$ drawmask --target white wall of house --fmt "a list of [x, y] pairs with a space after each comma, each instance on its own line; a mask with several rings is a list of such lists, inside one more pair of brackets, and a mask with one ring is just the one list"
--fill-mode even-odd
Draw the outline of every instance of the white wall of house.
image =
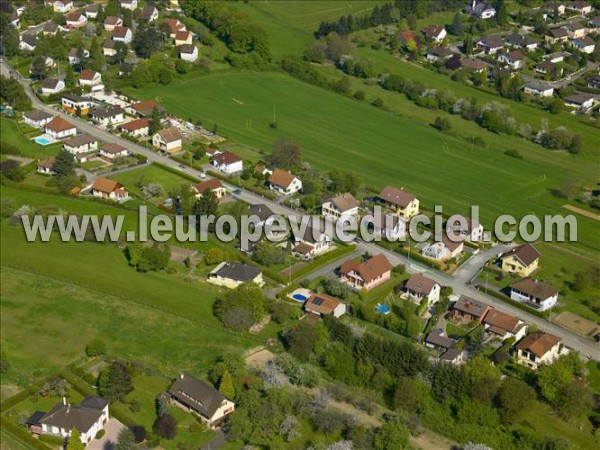
[[548, 351], [541, 357], [527, 351], [519, 349], [517, 351], [517, 361], [521, 364], [526, 365], [535, 370], [542, 364], [550, 364], [561, 356], [565, 352], [561, 350], [561, 344], [560, 342]]
[[68, 151], [72, 154], [87, 153], [91, 151], [99, 149], [98, 148], [98, 141], [76, 147], [70, 146], [66, 144], [63, 145], [64, 149]]
[[180, 55], [181, 59], [188, 62], [195, 62], [198, 58], [198, 48], [194, 46], [194, 50], [193, 53], [185, 53], [181, 52]]
[[243, 171], [243, 162], [242, 160], [229, 164], [220, 164], [216, 161], [213, 160], [213, 166], [219, 170], [220, 171], [225, 173], [230, 174], [238, 172]]
[[522, 292], [518, 291], [514, 289], [511, 289], [511, 293], [510, 295], [511, 299], [521, 302], [526, 302], [539, 304], [538, 311], [545, 311], [555, 306], [557, 302], [558, 297], [558, 293], [552, 296], [545, 299], [534, 298]]
[[269, 189], [281, 195], [290, 195], [294, 193], [299, 192], [302, 188], [302, 181], [298, 178], [296, 176], [287, 188], [282, 188], [276, 185], [270, 183]]
[[48, 135], [55, 139], [61, 139], [66, 138], [71, 136], [75, 136], [77, 131], [75, 127], [73, 128], [58, 132], [46, 128], [45, 131]]

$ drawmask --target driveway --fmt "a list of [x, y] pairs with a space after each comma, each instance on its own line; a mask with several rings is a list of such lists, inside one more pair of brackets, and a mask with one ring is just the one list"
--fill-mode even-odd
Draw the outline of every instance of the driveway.
[[497, 257], [501, 253], [506, 252], [511, 247], [500, 243], [485, 251], [480, 251], [476, 254], [472, 256], [454, 272], [453, 277], [459, 282], [466, 284], [470, 284], [471, 282], [477, 275], [482, 268], [489, 260]]
[[126, 426], [116, 419], [112, 418], [105, 424], [105, 433], [103, 437], [98, 440], [94, 440], [86, 446], [86, 450], [113, 450], [115, 446], [119, 433]]

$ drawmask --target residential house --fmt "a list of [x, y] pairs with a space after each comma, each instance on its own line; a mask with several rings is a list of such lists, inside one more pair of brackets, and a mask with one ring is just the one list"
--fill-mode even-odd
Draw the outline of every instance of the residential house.
[[539, 331], [530, 334], [516, 345], [516, 352], [517, 362], [527, 366], [534, 370], [538, 369], [541, 364], [550, 364], [560, 357], [564, 350], [560, 338], [551, 334]]
[[123, 21], [120, 17], [114, 16], [108, 16], [107, 18], [106, 16], [104, 23], [104, 27], [105, 31], [107, 31], [111, 32], [118, 26], [123, 26]]
[[169, 154], [177, 153], [182, 150], [183, 142], [181, 133], [177, 127], [172, 126], [160, 130], [152, 136], [152, 144], [163, 152]]
[[63, 80], [56, 78], [47, 78], [42, 82], [41, 93], [44, 95], [50, 95], [62, 92], [65, 88], [65, 83]]
[[155, 108], [163, 109], [155, 100], [144, 100], [146, 101], [139, 102], [134, 104], [129, 107], [128, 112], [133, 115], [136, 115], [140, 117], [148, 117], [152, 115]]
[[199, 53], [198, 49], [195, 45], [191, 44], [184, 44], [179, 47], [180, 53], [180, 58], [185, 61], [190, 62], [194, 62], [198, 59]]
[[463, 241], [457, 242], [449, 239], [448, 236], [444, 235], [441, 241], [437, 241], [423, 247], [422, 252], [423, 256], [437, 260], [442, 261], [453, 258], [458, 258], [461, 254], [464, 248], [464, 244]]
[[435, 24], [430, 24], [421, 31], [425, 38], [432, 40], [436, 42], [441, 42], [446, 38], [447, 34], [446, 30], [442, 27]]
[[118, 201], [124, 200], [129, 198], [129, 194], [122, 184], [116, 181], [102, 177], [98, 177], [94, 182], [91, 187], [90, 191], [92, 196], [96, 197]]
[[48, 122], [44, 126], [44, 131], [50, 136], [55, 139], [61, 139], [66, 138], [70, 136], [75, 136], [77, 132], [77, 128], [75, 126], [59, 116], [55, 116]]
[[475, 73], [480, 73], [487, 69], [488, 65], [479, 59], [472, 57], [467, 57], [460, 59], [459, 64], [460, 67]]
[[129, 156], [129, 152], [126, 147], [116, 143], [108, 143], [103, 145], [100, 149], [100, 155], [105, 158], [112, 160], [116, 158]]
[[[53, 58], [49, 57], [45, 57], [44, 65], [45, 67], [46, 72], [47, 72], [55, 68], [56, 68], [56, 63]], [[29, 67], [29, 73], [32, 74], [34, 69], [33, 66], [33, 62]]]
[[249, 216], [256, 216], [260, 220], [256, 224], [257, 227], [265, 226], [265, 225], [273, 223], [275, 214], [269, 207], [263, 204], [255, 204], [249, 206]]
[[59, 27], [58, 24], [52, 21], [49, 21], [44, 24], [42, 28], [41, 33], [46, 36], [55, 36], [58, 32]]
[[178, 19], [171, 18], [167, 18], [163, 23], [167, 23], [170, 31], [169, 37], [171, 38], [175, 38], [178, 32], [185, 31], [186, 31], [186, 29], [185, 25], [181, 23]]
[[53, 168], [55, 160], [55, 158], [54, 157], [50, 157], [42, 160], [38, 160], [37, 167], [37, 173], [52, 175], [54, 172]]
[[586, 35], [587, 31], [586, 27], [582, 24], [578, 22], [569, 22], [561, 27], [567, 32], [569, 39], [577, 39], [582, 38]]
[[193, 34], [189, 31], [180, 31], [176, 33], [174, 40], [174, 45], [178, 47], [179, 46], [186, 44], [192, 44], [193, 42]]
[[574, 39], [570, 44], [575, 48], [586, 54], [590, 54], [594, 52], [596, 44], [592, 38], [588, 36], [583, 36], [585, 37]]
[[504, 41], [502, 37], [496, 36], [489, 36], [483, 38], [476, 42], [476, 46], [482, 50], [485, 54], [489, 55], [493, 55], [500, 51], [504, 46]]
[[586, 1], [579, 1], [575, 0], [577, 1], [567, 2], [566, 4], [566, 8], [570, 10], [575, 11], [580, 14], [584, 16], [590, 14], [593, 9], [592, 4]]
[[122, 42], [125, 44], [130, 44], [133, 39], [133, 34], [130, 28], [122, 26], [116, 26], [112, 31], [112, 39], [117, 42]]
[[71, 405], [63, 396], [63, 401], [57, 404], [46, 413], [37, 410], [26, 422], [31, 432], [37, 435], [49, 435], [67, 438], [75, 428], [79, 431], [81, 442], [87, 444], [94, 440], [97, 434], [102, 430], [109, 419], [109, 402], [105, 398], [94, 396], [86, 397], [79, 405]]
[[85, 86], [92, 87], [92, 88], [101, 84], [102, 84], [102, 75], [98, 72], [89, 69], [85, 69], [81, 71], [79, 78], [79, 85], [83, 87]]
[[158, 9], [154, 6], [146, 6], [142, 8], [140, 15], [140, 19], [147, 22], [152, 22], [156, 21], [159, 17], [159, 13]]
[[446, 48], [438, 46], [427, 50], [426, 57], [428, 61], [433, 63], [441, 61], [445, 61], [453, 55], [452, 51]]
[[207, 190], [213, 192], [218, 200], [226, 196], [226, 190], [219, 179], [215, 178], [211, 178], [197, 184], [193, 186], [193, 190], [196, 198], [200, 198]]
[[243, 171], [243, 162], [241, 158], [235, 154], [229, 151], [223, 151], [212, 158], [211, 162], [212, 166], [218, 170], [227, 174], [231, 174]]
[[525, 66], [525, 57], [523, 53], [519, 50], [514, 50], [507, 53], [502, 53], [498, 56], [498, 60], [500, 63], [504, 63], [508, 65], [512, 70], [517, 70]]
[[138, 0], [119, 0], [119, 1], [121, 8], [133, 11], [138, 8]]
[[403, 239], [406, 235], [407, 226], [404, 218], [395, 214], [387, 214], [381, 211], [375, 213], [372, 225], [373, 225], [373, 233], [382, 237], [390, 241], [397, 241]]
[[92, 120], [96, 123], [103, 126], [108, 126], [118, 124], [124, 122], [124, 111], [119, 107], [110, 107], [106, 108], [99, 108], [92, 111], [90, 115]]
[[406, 46], [414, 44], [419, 49], [422, 45], [421, 39], [417, 36], [411, 31], [409, 30], [405, 30], [400, 33], [398, 37], [399, 41], [402, 46]]
[[326, 201], [322, 205], [322, 213], [324, 217], [334, 220], [356, 220], [359, 213], [359, 202], [355, 199], [351, 193], [347, 193], [340, 195], [338, 195]]
[[343, 263], [340, 268], [340, 273], [342, 280], [346, 282], [356, 289], [371, 289], [390, 279], [391, 275], [392, 265], [383, 254], [378, 254], [362, 262], [359, 262], [353, 259], [348, 260]]
[[425, 346], [431, 348], [435, 349], [442, 353], [453, 347], [456, 342], [452, 339], [447, 336], [446, 335], [444, 330], [440, 328], [435, 328], [428, 334], [424, 342]]
[[78, 113], [76, 112], [79, 111], [80, 115], [87, 115], [91, 109], [95, 105], [93, 100], [84, 98], [83, 97], [71, 94], [63, 94], [61, 100], [61, 105], [63, 109], [72, 114]]
[[538, 264], [540, 255], [533, 245], [529, 244], [523, 244], [512, 249], [504, 253], [499, 256], [502, 271], [509, 273], [514, 273], [523, 277], [527, 277], [538, 268]]
[[121, 126], [121, 131], [134, 137], [141, 137], [149, 135], [150, 124], [148, 119], [144, 118], [138, 118], [140, 119], [135, 119], [122, 125]]
[[465, 10], [466, 13], [478, 18], [486, 20], [493, 18], [496, 14], [496, 9], [492, 6], [480, 0], [469, 0]]
[[304, 305], [305, 312], [319, 316], [331, 316], [338, 318], [346, 313], [346, 305], [340, 301], [328, 295], [321, 293], [314, 293], [306, 301]]
[[298, 177], [293, 174], [278, 168], [273, 171], [268, 180], [269, 189], [276, 192], [281, 195], [289, 195], [298, 192], [302, 189], [302, 181]]
[[515, 338], [515, 342], [521, 340], [525, 335], [527, 331], [527, 325], [517, 317], [509, 314], [504, 313], [492, 308], [484, 317], [483, 322], [486, 332], [491, 335], [499, 338], [503, 340], [510, 338]]
[[398, 189], [388, 186], [381, 191], [378, 197], [383, 202], [391, 208], [395, 210], [396, 214], [404, 218], [408, 222], [411, 218], [419, 213], [419, 200], [412, 194], [407, 192], [402, 189]]
[[481, 324], [486, 314], [490, 311], [491, 307], [485, 304], [465, 296], [461, 295], [457, 301], [452, 305], [451, 309], [450, 316], [454, 321], [470, 323], [471, 322], [476, 321]]
[[550, 61], [543, 61], [535, 66], [534, 69], [535, 72], [544, 75], [549, 74], [553, 78], [561, 78], [564, 72], [564, 68], [559, 66], [555, 63]]
[[415, 273], [406, 281], [404, 288], [409, 297], [413, 299], [419, 304], [426, 297], [428, 304], [428, 309], [440, 299], [441, 287], [439, 283], [419, 273]]
[[583, 111], [590, 109], [594, 105], [595, 99], [593, 95], [581, 93], [578, 93], [571, 95], [564, 98], [564, 104], [568, 107], [577, 109]]
[[304, 231], [300, 230], [294, 236], [294, 245], [292, 252], [295, 256], [307, 259], [317, 256], [331, 249], [333, 246], [332, 238], [325, 233], [319, 228], [307, 226]]
[[34, 35], [25, 34], [27, 35], [20, 35], [19, 38], [20, 39], [19, 44], [19, 49], [23, 51], [29, 51], [31, 52], [35, 50], [37, 43], [37, 37]]
[[83, 58], [88, 58], [89, 56], [89, 51], [82, 49], [74, 47], [70, 49], [68, 56], [68, 60], [71, 65], [81, 64]]
[[87, 18], [85, 15], [78, 12], [72, 12], [66, 15], [66, 26], [69, 28], [80, 28], [86, 25], [87, 23]]
[[558, 27], [550, 28], [544, 38], [546, 43], [551, 45], [568, 42], [569, 35], [565, 29]]
[[565, 52], [558, 51], [560, 52], [555, 52], [550, 54], [543, 57], [544, 60], [549, 61], [555, 63], [563, 62], [565, 58]]
[[551, 14], [558, 15], [564, 15], [565, 13], [565, 7], [564, 3], [556, 2], [547, 2], [543, 4], [542, 8], [546, 11], [547, 11]]
[[116, 41], [111, 38], [110, 39], [106, 39], [103, 44], [102, 50], [104, 56], [110, 56], [108, 57], [115, 56], [117, 53], [117, 41]]
[[508, 46], [513, 48], [524, 49], [528, 51], [533, 51], [537, 49], [539, 45], [537, 40], [531, 37], [526, 35], [516, 34], [511, 34], [505, 38], [505, 44]]
[[[453, 215], [446, 224], [447, 233], [452, 233], [456, 236], [462, 236], [466, 242], [481, 242], [484, 238], [484, 227], [478, 222], [471, 219], [472, 218], [459, 215]], [[453, 221], [452, 218], [456, 218]]]
[[14, 12], [9, 15], [8, 16], [8, 23], [18, 30], [19, 29], [21, 24], [19, 15], [15, 12]]
[[539, 311], [545, 311], [556, 305], [558, 298], [559, 291], [550, 284], [527, 277], [513, 283], [510, 287], [511, 292], [510, 295], [511, 299], [518, 301], [536, 309]]
[[73, 0], [44, 0], [44, 5], [52, 7], [54, 12], [62, 13], [66, 13], [73, 10]]
[[229, 288], [234, 289], [244, 283], [254, 283], [260, 286], [264, 284], [262, 272], [259, 268], [240, 262], [222, 262], [214, 269], [209, 273], [207, 281], [212, 284]]
[[186, 374], [181, 374], [179, 378], [174, 381], [167, 393], [172, 403], [184, 410], [196, 414], [209, 428], [216, 428], [222, 423], [226, 416], [235, 411], [235, 403], [226, 397], [219, 391], [206, 383]]
[[96, 19], [98, 14], [98, 5], [93, 3], [88, 5], [84, 8], [84, 13], [88, 19]]
[[63, 148], [68, 151], [72, 154], [82, 154], [97, 150], [98, 148], [98, 140], [94, 137], [86, 133], [84, 133], [73, 137], [63, 142]]
[[439, 357], [440, 362], [445, 363], [456, 365], [462, 364], [465, 360], [465, 352], [461, 350], [454, 348], [449, 348], [446, 352], [442, 353]]
[[133, 71], [136, 65], [134, 62], [123, 62], [119, 65], [119, 69], [118, 72], [119, 77], [129, 76]]
[[600, 89], [600, 75], [594, 75], [587, 80], [587, 85], [589, 88]]
[[588, 32], [591, 33], [596, 33], [600, 32], [600, 17], [596, 17], [591, 19], [588, 21]]
[[40, 110], [34, 109], [30, 111], [23, 112], [22, 117], [23, 121], [28, 125], [37, 128], [43, 128], [45, 124], [51, 121], [53, 117], [52, 115]]
[[553, 96], [554, 91], [553, 87], [547, 84], [543, 83], [532, 82], [527, 84], [523, 86], [523, 91], [527, 94], [545, 97], [549, 97]]

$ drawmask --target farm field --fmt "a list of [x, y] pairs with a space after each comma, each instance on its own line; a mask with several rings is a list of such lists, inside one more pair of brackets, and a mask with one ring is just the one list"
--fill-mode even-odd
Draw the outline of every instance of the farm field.
[[[482, 220], [489, 223], [499, 215], [510, 213], [519, 216], [531, 213], [538, 215], [556, 213], [553, 208], [532, 200], [560, 185], [570, 175], [569, 170], [576, 170], [583, 182], [594, 183], [596, 168], [580, 159], [564, 154], [552, 154], [531, 144], [526, 145], [538, 155], [545, 151], [547, 163], [541, 158], [531, 161], [511, 158], [495, 147], [480, 148], [468, 145], [462, 140], [438, 132], [421, 121], [393, 115], [356, 100], [337, 95], [277, 73], [265, 74], [228, 73], [208, 76], [132, 92], [139, 98], [155, 98], [176, 115], [217, 122], [222, 132], [229, 138], [268, 152], [274, 140], [281, 136], [293, 137], [303, 145], [306, 161], [321, 169], [341, 168], [359, 173], [367, 185], [378, 189], [388, 184], [403, 187], [419, 196], [426, 207], [441, 204], [446, 212], [467, 212], [468, 205], [481, 205]], [[570, 245], [583, 250], [600, 248], [595, 234], [580, 233], [580, 243]], [[269, 128], [275, 106], [278, 129]], [[184, 97], [197, 99], [197, 103], [186, 102]], [[271, 98], [278, 101], [264, 101]]]

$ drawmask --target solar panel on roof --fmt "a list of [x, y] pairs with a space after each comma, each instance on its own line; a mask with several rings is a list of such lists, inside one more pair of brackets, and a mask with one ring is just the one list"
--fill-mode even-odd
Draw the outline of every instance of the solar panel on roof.
[[314, 305], [320, 306], [324, 301], [324, 299], [322, 298], [315, 298], [315, 300], [313, 302]]

